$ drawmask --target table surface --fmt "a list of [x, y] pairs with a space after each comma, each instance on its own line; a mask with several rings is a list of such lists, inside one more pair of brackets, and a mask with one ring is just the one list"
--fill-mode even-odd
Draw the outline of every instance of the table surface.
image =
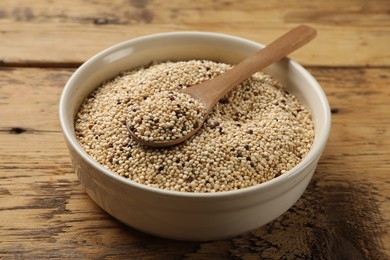
[[[390, 5], [388, 0], [363, 0], [311, 1], [271, 0], [265, 1], [233, 0], [213, 1], [113, 0], [58, 1], [46, 0], [2, 0], [0, 10], [0, 258], [65, 258], [88, 258], [227, 259], [385, 259], [390, 257], [390, 53]], [[202, 242], [181, 242], [154, 237], [135, 230], [120, 223], [94, 204], [81, 187], [71, 165], [58, 120], [58, 101], [65, 82], [80, 64], [99, 51], [121, 41], [138, 36], [157, 32], [191, 30], [219, 32], [236, 35], [266, 44], [287, 30], [301, 24], [311, 25], [318, 30], [318, 36], [313, 42], [290, 56], [308, 69], [320, 83], [328, 97], [332, 110], [332, 127], [330, 138], [311, 183], [299, 201], [287, 212], [267, 225], [249, 233], [225, 240]]]

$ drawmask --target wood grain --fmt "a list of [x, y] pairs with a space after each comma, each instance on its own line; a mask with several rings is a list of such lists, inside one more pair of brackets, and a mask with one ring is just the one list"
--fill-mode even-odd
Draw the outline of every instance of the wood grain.
[[0, 258], [31, 258], [36, 259], [45, 258], [78, 259], [83, 258], [182, 259], [279, 259], [386, 259], [390, 254], [390, 182], [388, 178], [390, 155], [389, 109], [390, 85], [390, 69], [360, 68], [309, 68], [319, 81], [329, 98], [333, 113], [333, 123], [331, 135], [314, 177], [303, 197], [287, 212], [273, 222], [252, 232], [230, 239], [206, 242], [182, 242], [162, 239], [147, 235], [125, 226], [111, 217], [92, 202], [82, 189], [72, 168], [59, 126], [57, 116], [57, 106], [61, 89], [74, 69], [2, 68], [0, 75]]
[[2, 0], [0, 11], [0, 59], [4, 66], [76, 66], [96, 53], [116, 43], [139, 36], [159, 32], [190, 30], [210, 31], [236, 35], [266, 44], [289, 29], [303, 23], [312, 26], [318, 30], [318, 38], [303, 49], [290, 56], [305, 65], [322, 66], [388, 66], [390, 62], [388, 47], [390, 40], [390, 6], [387, 0], [381, 0], [299, 1], [281, 0], [259, 1], [235, 1], [231, 0], [217, 1], [172, 1], [112, 0], [109, 4], [104, 0], [67, 1], [66, 5], [59, 1], [43, 0], [29, 1]]
[[[390, 259], [390, 115], [390, 87], [390, 6], [388, 0], [330, 0], [326, 1], [256, 0], [187, 1], [139, 0], [73, 0], [63, 1], [41, 0], [2, 0], [0, 6], [0, 259], [301, 259]], [[300, 200], [287, 212], [264, 227], [231, 239], [205, 242], [183, 242], [157, 238], [137, 231], [118, 222], [94, 204], [82, 189], [71, 166], [58, 121], [58, 102], [63, 86], [76, 67], [99, 51], [121, 41], [146, 34], [171, 31], [194, 30], [228, 33], [266, 44], [289, 29], [301, 24], [306, 24], [318, 29], [318, 37], [309, 45], [290, 56], [306, 66], [321, 84], [329, 99], [332, 109], [332, 129], [329, 141], [313, 178]]]

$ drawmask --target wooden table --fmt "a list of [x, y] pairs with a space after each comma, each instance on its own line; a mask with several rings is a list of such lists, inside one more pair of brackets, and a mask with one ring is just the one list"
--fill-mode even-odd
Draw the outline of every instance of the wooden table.
[[[390, 14], [390, 4], [388, 0], [291, 1], [287, 0], [249, 1], [226, 0], [222, 1], [105, 0], [65, 1], [39, 0], [27, 1], [2, 0], [0, 6], [0, 259], [83, 258], [100, 258], [212, 259], [388, 259], [390, 255]], [[111, 45], [137, 36], [166, 31], [195, 30], [219, 32], [236, 35], [266, 44], [282, 33], [299, 24], [308, 24], [318, 29], [318, 36], [312, 43], [290, 56], [306, 67], [318, 80], [328, 97], [332, 108], [333, 121], [331, 135], [314, 177], [304, 195], [289, 211], [264, 227], [231, 239], [205, 242], [184, 242], [168, 240], [147, 235], [121, 224], [95, 205], [82, 189], [71, 166], [58, 121], [58, 101], [65, 82], [80, 64], [97, 52]]]

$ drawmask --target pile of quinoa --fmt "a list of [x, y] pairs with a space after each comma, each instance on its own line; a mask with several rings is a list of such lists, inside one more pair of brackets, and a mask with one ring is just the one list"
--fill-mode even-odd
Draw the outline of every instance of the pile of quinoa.
[[127, 126], [134, 134], [138, 138], [145, 141], [166, 141], [178, 139], [198, 128], [202, 123], [206, 112], [206, 108], [200, 101], [193, 98], [188, 94], [182, 93], [175, 91], [158, 91], [139, 103], [135, 102], [129, 105], [127, 120]]
[[314, 129], [310, 114], [296, 98], [271, 77], [260, 72], [255, 74], [226, 95], [212, 110], [200, 130], [191, 138], [176, 146], [157, 149], [143, 146], [135, 142], [129, 135], [127, 123], [130, 108], [157, 93], [169, 91], [177, 91], [213, 78], [229, 69], [231, 65], [202, 60], [161, 63], [124, 72], [114, 79], [104, 83], [93, 92], [82, 104], [75, 120], [75, 130], [78, 141], [88, 154], [99, 163], [115, 173], [131, 180], [156, 188], [186, 192], [219, 192], [240, 189], [268, 181], [288, 171], [301, 161], [311, 147], [314, 137]]

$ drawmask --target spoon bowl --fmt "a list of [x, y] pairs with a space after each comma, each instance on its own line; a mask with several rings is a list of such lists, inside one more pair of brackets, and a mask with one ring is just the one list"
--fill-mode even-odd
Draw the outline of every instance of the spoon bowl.
[[143, 145], [156, 148], [162, 148], [171, 146], [179, 144], [190, 138], [192, 136], [202, 127], [203, 121], [198, 127], [193, 129], [188, 133], [187, 134], [182, 136], [182, 137], [167, 141], [157, 141], [159, 140], [153, 141], [147, 141], [143, 139], [138, 137], [131, 129], [127, 128], [132, 139], [137, 142]]

